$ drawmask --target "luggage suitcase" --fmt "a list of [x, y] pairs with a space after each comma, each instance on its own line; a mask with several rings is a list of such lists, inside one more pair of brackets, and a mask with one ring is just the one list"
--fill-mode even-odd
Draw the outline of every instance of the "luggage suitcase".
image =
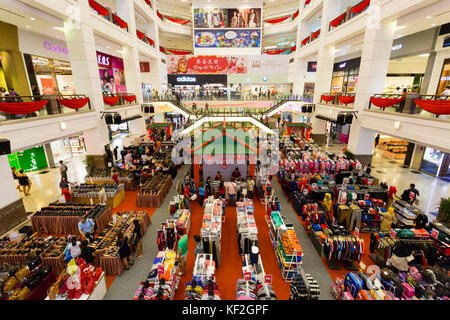
[[390, 290], [394, 284], [395, 283], [391, 280], [392, 281], [387, 281], [380, 277], [380, 279], [379, 279], [381, 283], [381, 284], [386, 290]]
[[403, 282], [402, 285], [404, 289], [403, 293], [402, 294], [402, 298], [406, 299], [411, 298], [415, 295], [415, 291], [414, 289], [409, 283]]
[[342, 291], [343, 291], [342, 287], [337, 285], [336, 283], [332, 283], [331, 286], [330, 291], [332, 295], [336, 300], [340, 300], [342, 297]]
[[384, 300], [396, 300], [399, 298], [396, 298], [394, 294], [392, 292], [384, 290], [385, 296]]
[[350, 272], [345, 276], [344, 285], [344, 290], [349, 291], [350, 291], [351, 295], [355, 298], [360, 290], [363, 289], [364, 285], [362, 280], [361, 279], [356, 273], [352, 273]]
[[375, 298], [371, 293], [369, 290], [365, 290], [363, 289], [362, 291], [361, 289], [357, 295], [356, 300], [375, 300]]

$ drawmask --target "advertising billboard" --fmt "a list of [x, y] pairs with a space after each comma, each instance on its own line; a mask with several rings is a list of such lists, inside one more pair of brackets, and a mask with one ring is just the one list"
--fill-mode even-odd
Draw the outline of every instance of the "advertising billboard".
[[231, 28], [235, 29], [240, 28], [261, 28], [261, 8], [231, 8], [227, 9], [221, 8], [194, 8], [194, 29], [210, 29]]
[[205, 30], [194, 30], [194, 44], [195, 48], [257, 48], [261, 47], [261, 29], [247, 29], [243, 30], [235, 29], [227, 29], [215, 30], [211, 29]]
[[124, 69], [123, 59], [113, 56], [97, 51], [97, 60], [99, 68], [99, 72], [102, 90], [103, 94], [122, 93], [127, 93]]

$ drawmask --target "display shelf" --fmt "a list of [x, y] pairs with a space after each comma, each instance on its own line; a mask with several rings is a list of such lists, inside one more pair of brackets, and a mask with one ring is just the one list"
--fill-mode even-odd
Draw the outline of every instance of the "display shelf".
[[[74, 301], [93, 300], [103, 300], [104, 296], [106, 295], [107, 289], [105, 272], [103, 272], [98, 280], [94, 289], [90, 294], [84, 294], [78, 299], [70, 299]], [[58, 294], [55, 300], [67, 300], [67, 296], [58, 296]], [[49, 300], [49, 299], [48, 295], [45, 299], [45, 300]]]

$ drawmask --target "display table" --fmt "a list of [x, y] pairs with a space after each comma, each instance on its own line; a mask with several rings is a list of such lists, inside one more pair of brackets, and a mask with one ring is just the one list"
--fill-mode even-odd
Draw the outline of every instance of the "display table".
[[[104, 296], [105, 296], [107, 291], [106, 280], [105, 272], [103, 272], [96, 284], [96, 285], [93, 291], [89, 295], [85, 294], [81, 295], [82, 296], [78, 299], [71, 299], [71, 301], [90, 300], [103, 300]], [[58, 297], [54, 300], [67, 300], [66, 297], [62, 298], [63, 297]], [[49, 300], [48, 295], [45, 299], [45, 300]]]
[[[115, 197], [111, 198], [107, 197], [106, 205], [111, 208], [117, 208], [125, 199], [125, 191], [123, 188]], [[100, 199], [97, 197], [89, 198], [91, 197], [73, 197], [72, 201], [75, 203], [91, 204], [91, 198], [93, 201], [93, 203], [98, 204], [100, 203]]]
[[[111, 177], [97, 178], [94, 180], [86, 176], [85, 181], [86, 179], [85, 183], [88, 184], [101, 184], [114, 183], [114, 182]], [[133, 184], [133, 183], [132, 179], [124, 178], [119, 177], [119, 183], [124, 184], [125, 188], [125, 191], [136, 191], [136, 187]], [[101, 180], [96, 180], [99, 179]]]
[[[124, 269], [124, 265], [119, 256], [109, 256], [104, 255], [100, 256], [96, 256], [94, 259], [94, 265], [102, 267], [106, 274], [111, 275], [121, 275]], [[140, 223], [142, 229], [141, 230], [142, 237], [143, 237], [148, 227], [151, 222], [150, 217], [146, 214], [142, 216]], [[133, 228], [133, 226], [131, 223], [127, 231], [128, 232], [124, 232], [125, 237]], [[111, 233], [116, 231], [111, 231], [104, 236], [107, 238]]]
[[30, 292], [26, 300], [44, 300], [47, 295], [47, 292], [51, 285], [56, 282], [55, 271], [54, 269], [53, 271], [48, 274], [34, 290]]
[[60, 274], [65, 267], [66, 262], [65, 264], [64, 258], [65, 258], [64, 254], [59, 255], [61, 256], [55, 257], [42, 257], [42, 264], [48, 266], [52, 267], [53, 271], [57, 274]]
[[157, 194], [148, 194], [144, 191], [140, 190], [142, 191], [136, 196], [136, 206], [139, 207], [160, 207], [172, 184], [172, 178], [168, 175], [167, 174], [167, 179], [160, 189]]
[[[57, 235], [66, 234], [79, 234], [78, 225], [80, 218], [79, 216], [32, 216], [31, 218], [33, 229], [36, 232], [48, 234], [53, 234]], [[100, 217], [96, 219], [92, 219], [97, 223], [98, 231], [103, 230], [106, 225], [112, 220], [111, 208], [106, 208]]]

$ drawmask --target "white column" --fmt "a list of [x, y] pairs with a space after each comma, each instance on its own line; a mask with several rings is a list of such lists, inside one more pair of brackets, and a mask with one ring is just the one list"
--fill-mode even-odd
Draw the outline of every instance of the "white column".
[[147, 127], [145, 123], [145, 118], [141, 117], [143, 118], [134, 119], [136, 120], [131, 121], [131, 132], [134, 134], [145, 134], [149, 131], [147, 131]]
[[327, 121], [319, 119], [318, 119], [315, 117], [313, 117], [311, 127], [312, 125], [311, 134], [318, 135], [325, 135], [326, 131], [326, 127]]
[[139, 62], [139, 55], [137, 47], [123, 46], [123, 54], [125, 77], [126, 81], [127, 91], [136, 95], [136, 103], [143, 103], [142, 84]]
[[104, 155], [105, 151], [104, 146], [110, 143], [108, 135], [108, 131], [106, 125], [103, 121], [103, 124], [99, 123], [98, 127], [85, 131], [84, 131], [83, 135], [85, 139], [86, 151], [87, 155]]
[[326, 45], [319, 48], [319, 51], [317, 61], [317, 65], [316, 78], [314, 92], [314, 103], [319, 103], [321, 95], [326, 92], [330, 92], [332, 77], [334, 61], [334, 46], [326, 46]]
[[[8, 159], [7, 155], [0, 155], [0, 183], [2, 192], [0, 198], [0, 208], [3, 208], [16, 201], [19, 199], [18, 193], [16, 189], [16, 184], [12, 176], [11, 170]], [[17, 171], [20, 169], [16, 167]]]
[[[382, 93], [384, 88], [392, 47], [396, 26], [396, 21], [381, 21], [379, 29], [368, 27], [365, 33], [358, 81], [356, 88], [355, 105], [354, 109], [361, 114], [363, 110], [367, 108], [371, 97], [376, 93]], [[373, 143], [375, 136], [375, 131], [361, 127], [361, 116], [358, 116], [358, 120], [354, 118], [351, 126], [348, 149], [356, 155], [370, 155], [373, 151]]]

